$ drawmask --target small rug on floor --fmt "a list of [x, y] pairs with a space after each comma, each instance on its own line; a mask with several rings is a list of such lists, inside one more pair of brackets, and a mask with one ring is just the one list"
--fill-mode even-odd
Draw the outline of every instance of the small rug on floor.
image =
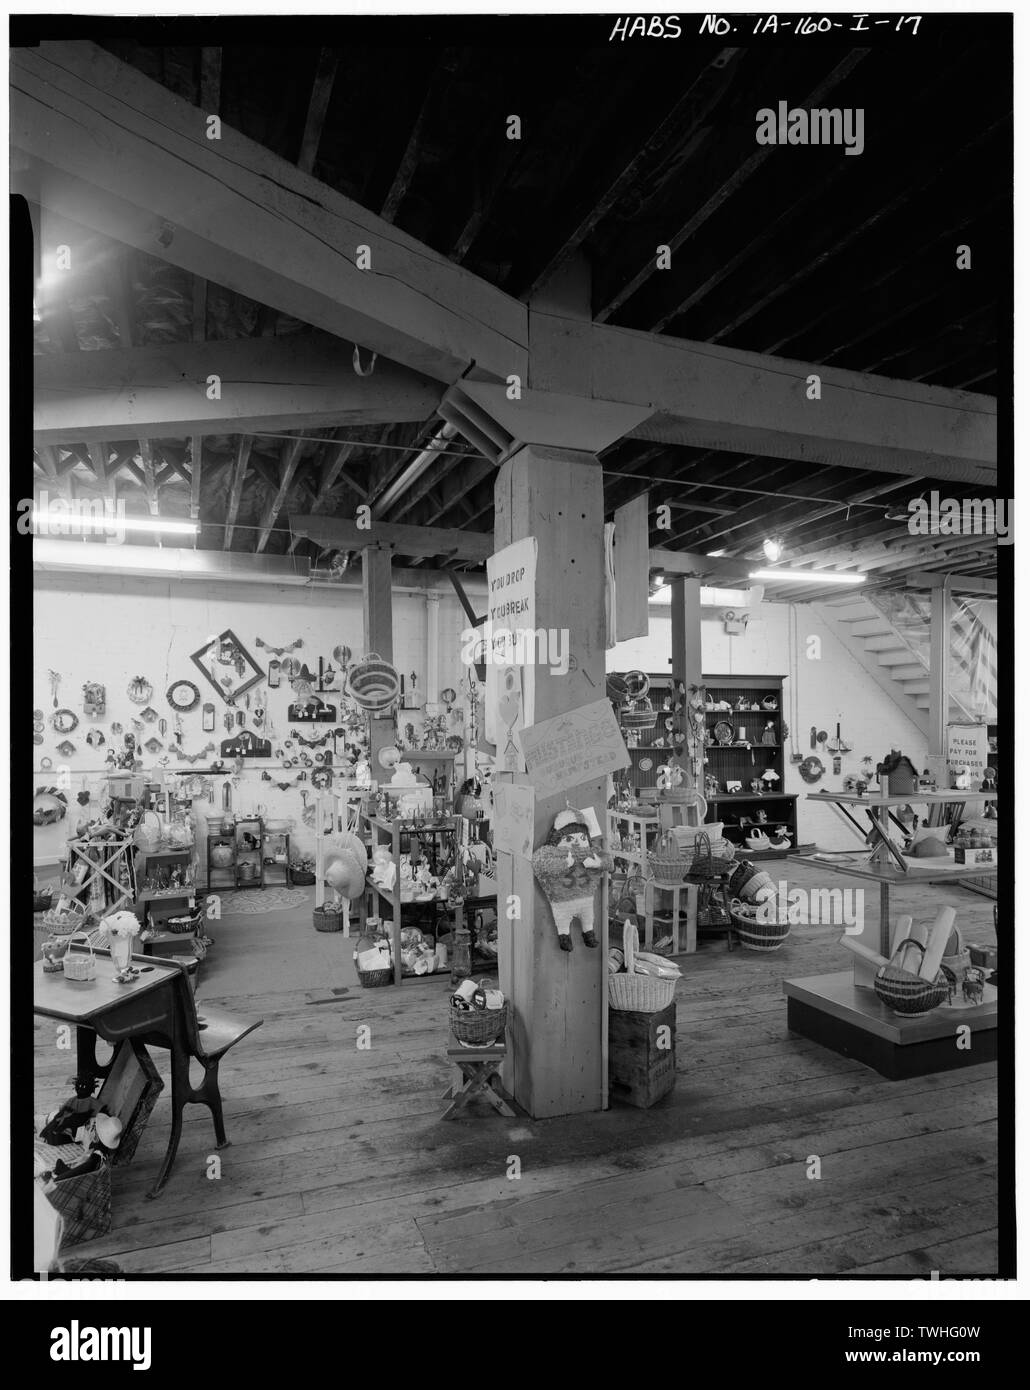
[[313, 890], [300, 888], [271, 887], [263, 889], [253, 889], [221, 894], [221, 909], [223, 913], [229, 913], [253, 915], [298, 908], [313, 900]]

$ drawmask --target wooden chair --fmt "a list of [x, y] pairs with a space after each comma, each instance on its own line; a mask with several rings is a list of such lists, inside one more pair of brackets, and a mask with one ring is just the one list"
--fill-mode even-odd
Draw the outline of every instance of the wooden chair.
[[[170, 1048], [172, 1071], [172, 1125], [168, 1148], [154, 1188], [147, 1196], [155, 1197], [167, 1181], [181, 1136], [182, 1112], [187, 1104], [204, 1104], [211, 1110], [217, 1148], [224, 1148], [230, 1144], [225, 1131], [218, 1073], [220, 1061], [233, 1046], [263, 1024], [263, 1019], [247, 1020], [203, 1006], [203, 1014], [199, 1016], [186, 970], [180, 966], [176, 982], [175, 1037], [169, 1039], [162, 1033], [144, 1036], [144, 1043]], [[203, 1069], [203, 1081], [195, 1088], [190, 1081], [190, 1060], [198, 1062]]]

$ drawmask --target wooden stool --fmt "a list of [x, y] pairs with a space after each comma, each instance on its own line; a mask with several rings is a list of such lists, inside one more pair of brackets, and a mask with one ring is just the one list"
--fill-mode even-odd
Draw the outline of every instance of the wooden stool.
[[[728, 950], [734, 950], [734, 937], [735, 931], [730, 910], [729, 886], [730, 874], [724, 873], [713, 877], [687, 876], [687, 883], [696, 885], [698, 889], [698, 908], [697, 913], [699, 929], [714, 933], [725, 932]], [[726, 918], [726, 925], [706, 926], [701, 920], [703, 913], [709, 909], [717, 893], [721, 896], [723, 912]]]
[[[671, 887], [648, 885], [652, 895], [657, 892], [671, 894], [673, 902], [672, 909], [673, 955], [691, 954], [697, 951], [697, 900], [699, 896], [697, 884], [685, 882], [681, 886]], [[651, 950], [653, 929], [649, 920], [645, 948]]]
[[444, 1120], [452, 1119], [476, 1096], [484, 1096], [495, 1109], [504, 1116], [515, 1118], [517, 1113], [510, 1107], [515, 1101], [503, 1088], [498, 1072], [506, 1053], [504, 1041], [481, 1047], [464, 1047], [457, 1043], [447, 1049], [447, 1054], [461, 1070], [464, 1080], [454, 1082], [444, 1094], [443, 1099], [454, 1101], [440, 1117]]

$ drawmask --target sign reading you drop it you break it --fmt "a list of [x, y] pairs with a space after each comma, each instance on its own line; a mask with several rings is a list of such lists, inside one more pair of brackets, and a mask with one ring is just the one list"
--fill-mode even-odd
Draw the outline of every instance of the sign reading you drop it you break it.
[[630, 758], [609, 700], [602, 699], [523, 729], [520, 737], [530, 778], [540, 798], [566, 790], [629, 766]]

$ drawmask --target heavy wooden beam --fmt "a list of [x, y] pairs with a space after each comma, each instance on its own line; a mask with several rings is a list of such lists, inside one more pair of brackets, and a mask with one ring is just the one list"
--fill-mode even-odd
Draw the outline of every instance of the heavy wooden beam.
[[711, 575], [725, 582], [747, 581], [749, 571], [754, 567], [753, 563], [742, 557], [737, 559], [723, 558], [714, 558], [704, 555], [652, 547], [649, 552], [648, 562], [650, 570], [661, 570], [665, 575], [701, 578]]
[[202, 473], [203, 467], [203, 437], [199, 435], [193, 435], [190, 440], [191, 476], [190, 516], [192, 520], [199, 520]]
[[997, 596], [997, 581], [992, 579], [968, 577], [956, 574], [918, 571], [906, 575], [906, 586], [912, 588], [928, 589], [947, 588], [956, 593], [980, 595], [988, 597]]
[[89, 456], [96, 480], [101, 490], [106, 492], [107, 484], [107, 444], [101, 440], [89, 444]]
[[294, 476], [299, 463], [304, 441], [297, 439], [285, 441], [280, 466], [280, 478], [277, 490], [267, 510], [262, 522], [255, 549], [260, 554], [264, 549], [280, 512], [285, 502], [293, 482]]
[[[202, 112], [92, 44], [73, 41], [17, 50], [12, 67], [12, 142], [38, 165], [41, 202], [80, 222], [438, 380], [454, 383], [474, 361], [479, 372], [503, 380], [512, 372], [525, 379], [527, 364], [527, 312], [524, 306], [223, 124], [220, 141], [207, 141]], [[360, 247], [369, 247], [370, 266], [359, 269]]]
[[304, 130], [297, 162], [299, 168], [306, 173], [312, 173], [316, 162], [325, 117], [331, 97], [336, 75], [338, 59], [331, 49], [323, 48], [320, 53], [307, 111]]
[[[353, 372], [350, 347], [327, 335], [315, 332], [270, 339], [255, 338], [75, 353], [67, 358], [39, 357], [35, 365], [34, 426], [38, 443], [80, 442], [142, 434], [152, 437], [226, 433], [255, 433], [424, 420], [435, 408], [441, 394], [437, 383], [380, 359], [372, 376], [360, 377]], [[211, 378], [217, 378], [218, 399], [211, 399]]]
[[[873, 471], [932, 477], [995, 486], [997, 401], [988, 397], [799, 362], [607, 326], [592, 325], [592, 395], [602, 400], [651, 405], [653, 414], [629, 433], [635, 438]], [[807, 380], [813, 372], [820, 378], [821, 400], [808, 399]]]
[[152, 515], [158, 515], [159, 506], [158, 491], [151, 442], [147, 439], [138, 440], [144, 490], [149, 510]]
[[223, 550], [230, 551], [237, 518], [253, 440], [249, 436], [243, 435], [238, 439], [227, 503]]
[[386, 523], [373, 519], [370, 528], [360, 528], [354, 520], [310, 515], [290, 515], [290, 527], [294, 534], [327, 548], [350, 550], [373, 548], [391, 549], [402, 555], [423, 556], [440, 556], [478, 563], [484, 562], [494, 549], [492, 534], [471, 532], [456, 529]]

